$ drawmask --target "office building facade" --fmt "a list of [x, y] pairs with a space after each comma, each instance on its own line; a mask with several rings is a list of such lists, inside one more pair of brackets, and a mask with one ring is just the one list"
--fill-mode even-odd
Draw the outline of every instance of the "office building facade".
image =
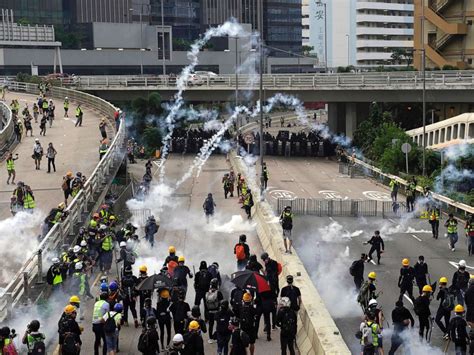
[[395, 49], [412, 50], [413, 46], [414, 24], [414, 9], [413, 0], [358, 0], [356, 4], [356, 34], [357, 38], [355, 42], [356, 48], [356, 65], [362, 67], [366, 66], [395, 65], [402, 65], [402, 63], [397, 63], [392, 59], [392, 55]]
[[425, 48], [426, 58], [426, 67], [431, 68], [456, 67], [460, 69], [465, 69], [473, 66], [474, 54], [474, 31], [472, 26], [474, 19], [474, 1], [468, 0], [461, 0], [457, 1], [451, 0], [432, 0], [428, 1], [420, 0], [415, 0], [415, 15], [414, 38], [415, 55], [414, 56], [414, 66], [418, 69], [422, 69], [422, 49]]

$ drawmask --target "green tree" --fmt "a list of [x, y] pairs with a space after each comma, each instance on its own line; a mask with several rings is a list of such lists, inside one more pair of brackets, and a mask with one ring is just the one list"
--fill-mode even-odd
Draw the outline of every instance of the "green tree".
[[305, 55], [310, 55], [313, 53], [310, 53], [314, 50], [314, 46], [304, 45], [302, 47], [302, 53]]

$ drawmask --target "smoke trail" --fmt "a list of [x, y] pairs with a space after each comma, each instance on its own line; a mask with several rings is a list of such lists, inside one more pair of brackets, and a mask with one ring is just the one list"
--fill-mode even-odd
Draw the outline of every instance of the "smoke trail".
[[[163, 145], [162, 154], [162, 159], [166, 159], [169, 149], [169, 144], [174, 130], [176, 114], [184, 102], [183, 96], [186, 86], [191, 74], [194, 70], [198, 63], [198, 55], [203, 46], [213, 37], [226, 35], [231, 36], [236, 36], [245, 33], [241, 25], [233, 21], [229, 21], [218, 27], [207, 30], [203, 36], [193, 44], [191, 45], [191, 49], [188, 53], [188, 59], [192, 62], [183, 69], [177, 80], [177, 85], [178, 91], [174, 97], [174, 104], [171, 106], [170, 111], [165, 119], [168, 132], [162, 141]], [[159, 180], [162, 182], [164, 178], [165, 172], [164, 164], [163, 163], [159, 176]]]

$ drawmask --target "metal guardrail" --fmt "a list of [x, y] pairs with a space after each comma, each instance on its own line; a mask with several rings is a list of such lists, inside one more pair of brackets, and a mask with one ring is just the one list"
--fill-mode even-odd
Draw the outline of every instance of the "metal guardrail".
[[359, 199], [343, 200], [334, 200], [307, 198], [297, 198], [293, 199], [277, 199], [275, 208], [275, 212], [278, 216], [286, 206], [291, 206], [293, 213], [297, 215], [312, 215], [322, 217], [372, 217], [393, 218], [400, 217], [405, 214], [407, 210], [405, 203], [399, 201], [395, 210], [392, 201], [363, 200]]
[[0, 134], [0, 159], [9, 148], [11, 144], [14, 139], [14, 121], [12, 118], [12, 113], [8, 105], [4, 102], [0, 102], [1, 127]]
[[[432, 199], [438, 202], [439, 205], [442, 210], [453, 212], [462, 217], [465, 218], [470, 214], [474, 214], [474, 207], [458, 202], [447, 197], [436, 193], [432, 193]], [[358, 159], [355, 159], [355, 163], [364, 169], [370, 172], [375, 179], [384, 185], [388, 185], [391, 179], [395, 179], [401, 186], [400, 187], [404, 189], [409, 185], [407, 181], [397, 176], [383, 172], [378, 168]], [[417, 185], [417, 192], [423, 193], [423, 188]]]
[[[43, 272], [43, 256], [50, 251], [58, 250], [68, 235], [72, 235], [75, 223], [82, 221], [82, 215], [87, 209], [88, 204], [94, 201], [94, 196], [104, 188], [106, 177], [113, 166], [118, 163], [121, 156], [120, 152], [126, 137], [125, 125], [122, 121], [107, 153], [98, 164], [86, 182], [84, 187], [72, 201], [67, 208], [69, 215], [63, 222], [54, 226], [48, 233], [38, 246], [38, 251], [29, 257], [0, 295], [0, 322], [6, 318], [14, 307], [18, 304], [23, 296], [28, 294], [28, 285], [37, 280], [41, 281]], [[108, 119], [113, 120], [114, 113], [118, 108], [104, 100], [89, 94], [63, 88], [53, 87], [51, 93], [53, 97], [62, 98], [68, 96], [70, 100], [96, 110]], [[38, 94], [37, 85], [15, 82], [10, 84], [10, 90], [34, 94]], [[115, 123], [111, 122], [111, 127], [115, 127]]]
[[[412, 89], [421, 89], [423, 81], [421, 72], [385, 72], [320, 74], [265, 74], [263, 78], [263, 86], [267, 89], [280, 89], [284, 88], [329, 90], [338, 89], [365, 89], [370, 90], [374, 89], [385, 90]], [[63, 86], [84, 89], [95, 89], [147, 87], [168, 89], [172, 90], [176, 89], [177, 78], [172, 76], [77, 76], [73, 78], [61, 78]], [[457, 88], [474, 89], [474, 71], [434, 71], [426, 73], [426, 83], [427, 89], [436, 89]], [[222, 75], [215, 77], [203, 77], [197, 80], [190, 80], [186, 83], [189, 89], [205, 89], [209, 88], [220, 89], [233, 89], [236, 85], [235, 75]], [[260, 80], [259, 75], [239, 75], [237, 80], [241, 89], [258, 88]]]

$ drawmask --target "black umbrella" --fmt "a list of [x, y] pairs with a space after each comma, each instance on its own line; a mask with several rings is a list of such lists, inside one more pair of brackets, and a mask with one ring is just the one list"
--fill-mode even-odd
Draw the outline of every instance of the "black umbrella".
[[137, 289], [140, 291], [147, 290], [151, 290], [163, 288], [170, 288], [172, 285], [172, 280], [166, 276], [162, 274], [155, 274], [150, 276], [144, 280], [138, 285]]
[[262, 293], [266, 291], [270, 291], [271, 289], [268, 282], [266, 278], [258, 273], [248, 270], [238, 271], [231, 275], [231, 282], [235, 284], [238, 288], [245, 289], [254, 289], [258, 293]]

